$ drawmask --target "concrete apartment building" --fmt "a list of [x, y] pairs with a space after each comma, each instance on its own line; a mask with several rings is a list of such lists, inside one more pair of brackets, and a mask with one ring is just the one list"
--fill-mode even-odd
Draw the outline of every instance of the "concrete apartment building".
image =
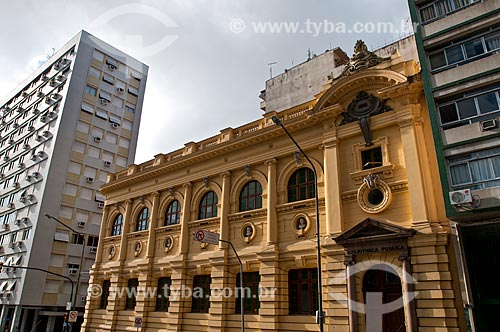
[[416, 34], [425, 92], [432, 124], [443, 194], [448, 218], [452, 221], [455, 244], [460, 250], [458, 259], [462, 277], [463, 305], [470, 323], [469, 331], [498, 331], [498, 316], [500, 309], [500, 199], [500, 0], [456, 0], [422, 1], [409, 0], [412, 21], [416, 24]]
[[[358, 332], [369, 330], [365, 314], [378, 306], [367, 300], [367, 293], [382, 293], [385, 301], [397, 301], [371, 330], [390, 331], [465, 331], [465, 319], [461, 304], [454, 247], [450, 245], [450, 226], [445, 214], [428, 111], [426, 105], [415, 42], [413, 35], [372, 53], [359, 40], [350, 59], [341, 49], [330, 50], [290, 69], [266, 82], [266, 89], [261, 92], [263, 117], [238, 128], [224, 128], [218, 134], [199, 142], [189, 142], [182, 148], [113, 174], [100, 191], [106, 197], [95, 264], [91, 271], [90, 282], [95, 293], [87, 299], [83, 331], [132, 331], [136, 321], [141, 320], [141, 331], [241, 331], [241, 310], [245, 310], [245, 331], [319, 331], [314, 315], [319, 306], [319, 292], [323, 295], [324, 330]], [[196, 230], [208, 230], [233, 244], [242, 261], [243, 276], [240, 281], [238, 260], [227, 242], [216, 245], [196, 241], [193, 236]], [[300, 153], [282, 129], [274, 124], [273, 115], [279, 118], [313, 163]], [[249, 289], [242, 308], [235, 295], [237, 284]], [[321, 263], [318, 270], [317, 232], [320, 238]], [[320, 230], [316, 229], [316, 205], [319, 213]], [[316, 188], [312, 166], [318, 174]]]
[[[62, 331], [66, 302], [70, 302], [71, 282], [63, 277], [71, 279], [77, 289], [76, 280], [81, 277], [74, 305], [82, 317], [86, 298], [88, 282], [88, 271], [95, 259], [104, 202], [104, 197], [97, 191], [106, 181], [108, 174], [121, 171], [134, 161], [144, 93], [148, 70], [147, 66], [82, 30], [0, 102], [0, 261], [3, 265], [0, 274], [0, 331]], [[84, 236], [79, 236], [43, 215], [48, 213]], [[46, 270], [64, 277], [39, 271], [25, 269], [26, 267]], [[79, 266], [84, 242], [85, 246], [83, 266]]]

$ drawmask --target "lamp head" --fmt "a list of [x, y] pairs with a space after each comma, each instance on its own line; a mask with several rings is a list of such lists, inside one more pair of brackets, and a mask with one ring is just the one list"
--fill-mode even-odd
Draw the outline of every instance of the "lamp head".
[[271, 117], [272, 120], [275, 124], [280, 126], [282, 123], [281, 121], [278, 117], [274, 115], [274, 116]]

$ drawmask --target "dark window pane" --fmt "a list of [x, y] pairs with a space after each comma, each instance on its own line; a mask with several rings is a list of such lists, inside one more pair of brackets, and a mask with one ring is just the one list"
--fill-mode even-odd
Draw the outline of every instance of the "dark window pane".
[[464, 56], [462, 50], [462, 46], [460, 45], [456, 45], [445, 50], [449, 66], [450, 65], [464, 60]]
[[467, 57], [470, 58], [484, 53], [484, 49], [483, 45], [482, 40], [480, 37], [479, 39], [475, 39], [467, 42], [464, 44]]
[[443, 51], [440, 52], [429, 56], [429, 57], [431, 68], [432, 69], [437, 69], [443, 67], [447, 65], [446, 59]]
[[491, 93], [484, 94], [477, 97], [478, 102], [479, 106], [480, 112], [484, 114], [490, 112], [495, 111], [499, 109], [498, 103], [495, 92], [489, 92]]
[[451, 122], [458, 121], [459, 119], [457, 111], [456, 106], [455, 104], [448, 104], [450, 105], [440, 106], [439, 109], [440, 113], [441, 123], [444, 124]]
[[457, 103], [460, 119], [464, 119], [478, 115], [477, 114], [477, 112], [474, 100], [474, 98], [470, 98], [468, 99], [462, 100], [458, 102]]

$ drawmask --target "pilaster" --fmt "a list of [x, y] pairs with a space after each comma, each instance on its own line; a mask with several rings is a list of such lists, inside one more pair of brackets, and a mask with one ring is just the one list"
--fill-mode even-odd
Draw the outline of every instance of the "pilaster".
[[[231, 172], [225, 172], [220, 175], [223, 179], [222, 188], [222, 196], [220, 204], [221, 205], [220, 218], [220, 238], [224, 240], [229, 240], [229, 232], [228, 217], [230, 206], [230, 196], [229, 198], [231, 188], [230, 187]], [[219, 244], [219, 248], [223, 249], [227, 248], [227, 243], [221, 242]]]
[[267, 190], [267, 245], [275, 244], [278, 242], [277, 219], [276, 207], [277, 197], [277, 185], [276, 168], [277, 160], [273, 158], [264, 162], [267, 166], [267, 181], [268, 185]]

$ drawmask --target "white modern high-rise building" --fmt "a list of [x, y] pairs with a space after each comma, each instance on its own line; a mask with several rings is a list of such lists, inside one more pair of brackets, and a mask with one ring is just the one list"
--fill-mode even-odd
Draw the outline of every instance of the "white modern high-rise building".
[[[95, 258], [104, 199], [98, 192], [100, 186], [105, 183], [108, 174], [123, 170], [134, 161], [148, 67], [142, 63], [91, 35], [83, 30], [65, 45], [0, 102], [0, 262], [4, 264], [0, 274], [0, 331], [61, 331], [63, 326], [63, 319], [72, 289], [79, 292], [73, 298], [81, 322], [87, 293], [88, 271]], [[84, 236], [78, 235], [44, 215], [50, 215]], [[84, 251], [83, 267], [80, 264], [83, 247]], [[51, 274], [33, 269], [50, 270]], [[76, 323], [72, 331], [79, 329]], [[77, 288], [78, 277], [81, 281]]]

